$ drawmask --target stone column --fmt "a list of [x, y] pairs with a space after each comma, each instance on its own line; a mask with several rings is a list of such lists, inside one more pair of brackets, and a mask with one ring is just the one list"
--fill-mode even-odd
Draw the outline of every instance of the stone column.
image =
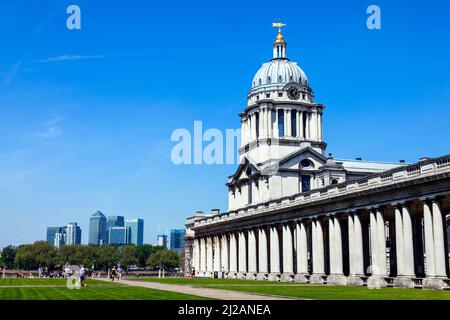
[[234, 232], [230, 233], [230, 254], [229, 258], [230, 262], [230, 268], [229, 272], [228, 277], [232, 278], [236, 278], [237, 272], [237, 259], [238, 255], [237, 250], [237, 244], [236, 235]]
[[213, 270], [213, 271], [218, 272], [218, 277], [221, 270], [221, 263], [220, 244], [220, 238], [219, 236], [215, 236], [213, 239], [214, 243], [213, 245], [214, 251]]
[[205, 276], [206, 272], [207, 259], [206, 254], [206, 242], [205, 238], [201, 238], [200, 241], [200, 257], [201, 255], [200, 261], [200, 265], [199, 269], [200, 273], [200, 276]]
[[424, 201], [424, 208], [423, 206], [424, 216], [424, 228], [425, 248], [426, 270], [426, 276], [432, 278], [436, 276], [435, 263], [435, 257], [434, 259], [435, 253], [434, 247], [433, 226], [432, 214], [431, 211], [430, 204]]
[[412, 226], [411, 219], [407, 205], [401, 204], [395, 207], [395, 226], [396, 246], [397, 268], [397, 275], [394, 281], [394, 286], [397, 287], [414, 288], [414, 284], [411, 278], [415, 277], [414, 270], [414, 254], [413, 249]]
[[336, 249], [335, 246], [336, 239], [335, 241], [334, 226], [334, 221], [333, 217], [328, 218], [329, 246], [329, 256], [330, 272], [330, 276], [336, 273], [336, 264], [335, 257], [336, 259], [335, 252]]
[[403, 221], [402, 217], [401, 206], [397, 206], [396, 208], [395, 206], [395, 233], [396, 241], [397, 273], [397, 277], [399, 276], [403, 276], [405, 272], [404, 269], [405, 258], [404, 245]]
[[207, 256], [206, 269], [207, 273], [206, 276], [211, 276], [213, 271], [213, 243], [212, 238], [210, 235], [206, 240], [206, 258]]
[[279, 242], [278, 231], [276, 225], [272, 225], [270, 231], [270, 269], [269, 280], [273, 281], [277, 281], [279, 280], [280, 272], [280, 261]]
[[303, 121], [304, 111], [299, 111], [299, 137], [303, 139], [305, 138], [304, 133]]
[[377, 239], [378, 243], [377, 247], [379, 256], [379, 260], [381, 271], [383, 276], [387, 276], [387, 269], [386, 242], [385, 223], [383, 210], [382, 212], [380, 208], [376, 210], [377, 218]]
[[313, 273], [310, 279], [310, 283], [323, 283], [322, 277], [325, 273], [324, 268], [325, 257], [324, 256], [324, 247], [323, 232], [322, 223], [320, 219], [316, 219], [313, 223], [313, 230], [315, 230], [313, 233]]
[[285, 118], [285, 135], [286, 137], [290, 137], [291, 136], [290, 123], [289, 119], [290, 117], [290, 111], [289, 109], [285, 109], [284, 116], [285, 114], [284, 120]]
[[379, 265], [378, 259], [379, 257], [377, 253], [378, 252], [377, 247], [378, 243], [377, 238], [377, 229], [376, 216], [376, 212], [372, 210], [371, 209], [369, 214], [370, 216], [370, 249], [371, 263], [370, 261], [372, 275], [373, 274], [380, 274], [381, 272]]
[[293, 266], [293, 245], [292, 232], [290, 227], [288, 223], [283, 225], [283, 273], [281, 277], [281, 281], [292, 282], [294, 273]]
[[200, 247], [199, 239], [194, 239], [193, 243], [192, 260], [192, 267], [195, 271], [195, 276], [196, 276], [198, 271], [199, 271], [200, 260], [199, 253], [199, 245]]
[[241, 144], [242, 146], [246, 144], [245, 127], [245, 121], [243, 116], [241, 119]]
[[273, 136], [272, 118], [272, 109], [268, 109], [267, 112], [268, 128], [268, 136], [272, 138]]
[[438, 199], [432, 199], [429, 201], [424, 202], [424, 220], [426, 263], [426, 277], [423, 281], [423, 288], [441, 289], [446, 285], [442, 280], [447, 278], [446, 271], [447, 258], [445, 253], [444, 226], [442, 214]]
[[297, 271], [293, 281], [297, 282], [306, 283], [307, 281], [306, 275], [308, 275], [308, 257], [307, 238], [306, 223], [299, 220], [296, 224], [296, 243]]
[[260, 280], [265, 280], [267, 279], [268, 269], [268, 265], [267, 244], [267, 235], [265, 230], [263, 226], [258, 229], [259, 234], [258, 235], [258, 251], [259, 265], [257, 279]]
[[305, 139], [310, 140], [310, 113], [308, 112], [307, 111], [304, 115], [306, 119], [305, 124], [306, 124], [305, 129]]
[[445, 255], [444, 228], [443, 219], [441, 210], [440, 205], [436, 199], [433, 199], [432, 202], [433, 231], [434, 235], [434, 241], [435, 257], [436, 269], [435, 267], [437, 277], [442, 277], [446, 278], [446, 265], [448, 261]]
[[239, 236], [238, 251], [238, 278], [245, 278], [245, 276], [247, 272], [247, 254], [246, 250], [247, 248], [245, 235], [244, 231], [239, 231], [238, 236]]
[[347, 280], [347, 284], [352, 285], [363, 285], [363, 282], [361, 278], [364, 274], [364, 261], [363, 246], [362, 227], [359, 214], [358, 213], [348, 214], [349, 244], [350, 268], [350, 272], [349, 276]]
[[415, 277], [414, 262], [413, 234], [413, 230], [411, 217], [410, 212], [409, 205], [404, 205], [402, 208], [403, 233], [404, 243], [404, 272], [406, 276]]
[[313, 140], [317, 140], [317, 125], [316, 121], [317, 117], [316, 118], [317, 113], [316, 112], [312, 112], [310, 115], [310, 139]]
[[248, 232], [248, 268], [247, 279], [252, 279], [250, 280], [256, 279], [257, 269], [257, 243], [256, 239], [255, 230], [253, 229], [249, 229]]
[[222, 235], [221, 240], [221, 264], [225, 273], [225, 274], [229, 271], [229, 267], [228, 250], [229, 252], [228, 244], [228, 240], [226, 235]]
[[276, 138], [280, 137], [279, 136], [279, 128], [278, 121], [279, 123], [278, 114], [278, 109], [275, 108], [275, 120], [273, 130], [273, 136]]
[[318, 129], [318, 140], [321, 141], [322, 141], [323, 137], [322, 136], [323, 132], [322, 134], [322, 113], [318, 113], [317, 117], [318, 117], [317, 123]]
[[347, 280], [343, 273], [343, 262], [342, 239], [342, 233], [341, 229], [340, 222], [337, 216], [335, 216], [330, 218], [329, 222], [330, 238], [329, 236], [330, 246], [330, 275], [327, 280], [327, 284], [338, 285], [347, 285]]
[[372, 256], [371, 271], [372, 273], [368, 280], [368, 287], [373, 288], [378, 288], [386, 286], [386, 282], [384, 278], [387, 276], [386, 255], [386, 250], [385, 227], [383, 214], [379, 208], [370, 210], [370, 222], [371, 244], [371, 258]]
[[259, 137], [261, 138], [266, 137], [266, 130], [265, 113], [265, 107], [263, 108], [261, 108], [258, 116], [259, 118]]

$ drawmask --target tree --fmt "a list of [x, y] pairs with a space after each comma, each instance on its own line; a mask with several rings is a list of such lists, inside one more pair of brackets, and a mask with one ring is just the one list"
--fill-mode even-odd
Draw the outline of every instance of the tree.
[[105, 269], [106, 269], [116, 264], [118, 260], [118, 251], [116, 247], [112, 245], [103, 245], [97, 247], [98, 257], [98, 267]]
[[15, 268], [14, 267], [14, 262], [16, 254], [17, 248], [13, 246], [9, 245], [11, 246], [4, 247], [1, 251], [0, 258], [0, 265], [2, 266], [6, 266], [6, 268], [11, 269]]
[[179, 255], [174, 251], [169, 250], [165, 248], [160, 250], [159, 250], [152, 254], [147, 260], [147, 264], [152, 267], [158, 267], [163, 269], [168, 268], [174, 268], [179, 266], [180, 261]]
[[23, 245], [18, 247], [15, 258], [15, 262], [19, 268], [30, 269], [35, 269], [41, 266], [46, 266], [51, 268], [55, 265], [56, 261], [56, 252], [55, 248], [44, 241], [38, 241], [33, 244], [29, 245]]
[[138, 260], [136, 256], [136, 246], [134, 245], [125, 245], [119, 248], [119, 261], [121, 265], [124, 269], [127, 269], [129, 265], [137, 264]]
[[65, 265], [67, 263], [71, 265], [79, 264], [79, 262], [76, 258], [76, 254], [79, 250], [78, 246], [74, 245], [66, 245], [59, 248], [57, 258], [57, 264], [61, 265]]
[[155, 246], [148, 244], [144, 244], [136, 247], [136, 256], [138, 260], [137, 264], [138, 264], [139, 267], [143, 268], [147, 265], [147, 261], [148, 259], [151, 255], [159, 250], [163, 250], [165, 248], [161, 246]]

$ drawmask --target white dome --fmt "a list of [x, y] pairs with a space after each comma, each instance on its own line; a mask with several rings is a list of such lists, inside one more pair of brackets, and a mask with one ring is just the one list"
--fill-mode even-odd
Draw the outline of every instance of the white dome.
[[288, 83], [295, 82], [308, 88], [308, 80], [306, 75], [302, 69], [298, 66], [296, 62], [292, 62], [287, 59], [274, 59], [267, 63], [264, 63], [254, 76], [250, 93], [252, 93], [261, 89], [279, 89], [283, 87]]

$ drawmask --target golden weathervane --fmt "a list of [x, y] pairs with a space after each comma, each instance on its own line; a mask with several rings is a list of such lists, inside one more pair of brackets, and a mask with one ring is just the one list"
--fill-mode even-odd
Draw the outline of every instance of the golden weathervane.
[[278, 34], [276, 38], [276, 42], [284, 42], [284, 38], [282, 34], [282, 27], [286, 26], [286, 24], [283, 24], [280, 20], [279, 22], [273, 23], [272, 22], [272, 27], [274, 27], [278, 28]]

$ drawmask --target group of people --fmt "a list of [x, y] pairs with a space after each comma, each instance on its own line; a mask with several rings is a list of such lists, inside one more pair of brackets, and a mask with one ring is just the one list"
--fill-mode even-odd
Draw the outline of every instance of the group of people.
[[113, 266], [113, 269], [112, 267], [110, 277], [112, 281], [117, 280], [121, 280], [123, 269], [119, 266], [120, 267]]

